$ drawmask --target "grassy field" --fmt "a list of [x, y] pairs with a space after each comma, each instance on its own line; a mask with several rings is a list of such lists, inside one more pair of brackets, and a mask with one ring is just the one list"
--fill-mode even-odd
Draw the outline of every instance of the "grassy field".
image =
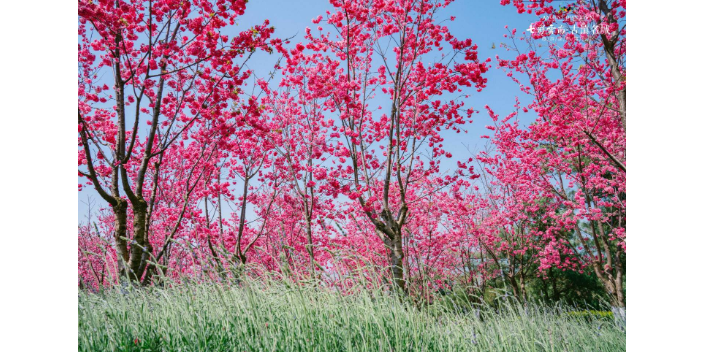
[[264, 285], [252, 283], [245, 286], [224, 288], [216, 284], [181, 285], [168, 288], [157, 288], [123, 291], [110, 291], [99, 294], [80, 293], [78, 298], [79, 314], [79, 351], [416, 351], [626, 351], [626, 330], [607, 316], [532, 305], [528, 308], [517, 308], [509, 304], [502, 304], [498, 309], [485, 306], [481, 309], [462, 308], [446, 298], [444, 302], [420, 310], [391, 296], [372, 292], [345, 296], [319, 289], [282, 285]]

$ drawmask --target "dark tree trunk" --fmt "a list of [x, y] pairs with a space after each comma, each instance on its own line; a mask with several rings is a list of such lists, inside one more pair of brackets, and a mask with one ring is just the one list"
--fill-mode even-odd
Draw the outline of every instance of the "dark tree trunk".
[[310, 270], [311, 278], [315, 277], [315, 263], [313, 246], [312, 235], [312, 223], [311, 225], [312, 220], [310, 215], [306, 213], [306, 231], [307, 243], [306, 248], [309, 255], [310, 261]]
[[402, 244], [402, 238], [400, 233], [394, 233], [393, 238], [385, 234], [384, 240], [387, 250], [387, 251], [391, 274], [395, 289], [405, 295], [408, 293], [404, 276], [403, 264], [404, 254]]
[[141, 199], [133, 203], [133, 213], [134, 217], [133, 222], [133, 234], [134, 234], [130, 248], [130, 256], [128, 266], [130, 271], [129, 276], [132, 281], [140, 281], [142, 277], [143, 271], [142, 272], [143, 255], [149, 253], [145, 253], [146, 247], [147, 208], [147, 203]]
[[112, 207], [115, 217], [115, 223], [114, 238], [119, 258], [118, 259], [119, 275], [122, 276], [126, 275], [127, 271], [127, 267], [126, 266], [129, 260], [129, 257], [126, 238], [128, 238], [127, 231], [127, 214], [128, 202], [121, 198], [117, 198], [117, 205]]

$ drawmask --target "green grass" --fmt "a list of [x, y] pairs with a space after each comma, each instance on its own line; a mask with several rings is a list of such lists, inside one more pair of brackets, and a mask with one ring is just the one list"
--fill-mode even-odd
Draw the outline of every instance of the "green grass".
[[582, 313], [571, 313], [563, 309], [532, 305], [527, 309], [504, 303], [499, 309], [485, 307], [480, 310], [462, 309], [447, 301], [420, 310], [380, 291], [343, 296], [325, 289], [278, 284], [249, 283], [244, 287], [224, 287], [216, 284], [180, 285], [164, 288], [134, 289], [125, 294], [115, 290], [98, 294], [80, 293], [78, 299], [79, 313], [79, 351], [397, 351], [625, 351], [626, 331], [607, 317], [592, 315], [595, 319], [585, 319]]

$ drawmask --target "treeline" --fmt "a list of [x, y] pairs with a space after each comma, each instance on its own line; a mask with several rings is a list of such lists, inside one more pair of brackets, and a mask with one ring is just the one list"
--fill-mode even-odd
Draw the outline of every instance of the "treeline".
[[[606, 298], [613, 307], [625, 307], [625, 128], [625, 2], [579, 1], [569, 8], [515, 2], [518, 11], [537, 16], [531, 34], [507, 30], [506, 54], [483, 60], [473, 40], [455, 38], [439, 18], [449, 1], [332, 0], [335, 11], [319, 17], [298, 44], [276, 38], [268, 22], [233, 35], [235, 19], [245, 11], [245, 0], [202, 2], [160, 0], [130, 2], [79, 1], [78, 156], [80, 188], [95, 189], [105, 207], [79, 228], [79, 286], [93, 290], [123, 282], [152, 286], [165, 278], [197, 280], [237, 280], [239, 276], [273, 273], [299, 280], [314, 280], [346, 291], [369, 285], [386, 285], [396, 292], [429, 302], [435, 294], [465, 294], [490, 299], [504, 290], [522, 302], [535, 299], [593, 305]], [[447, 134], [466, 132], [477, 111], [467, 106], [480, 100], [488, 69], [503, 69], [533, 101], [522, 103], [509, 97], [516, 111], [503, 117], [484, 107], [494, 123], [487, 128], [487, 148], [476, 156], [457, 160], [443, 143]], [[245, 64], [257, 54], [281, 57], [269, 79], [262, 79]], [[518, 119], [528, 112], [538, 117], [527, 126]]]

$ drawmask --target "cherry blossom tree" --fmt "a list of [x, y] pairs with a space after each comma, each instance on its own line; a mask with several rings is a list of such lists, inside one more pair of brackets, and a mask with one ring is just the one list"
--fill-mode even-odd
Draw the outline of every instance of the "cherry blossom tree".
[[[625, 307], [624, 283], [625, 273], [625, 155], [626, 108], [625, 103], [625, 1], [579, 1], [566, 7], [556, 8], [544, 2], [514, 3], [520, 13], [526, 12], [541, 16], [531, 27], [531, 33], [518, 35], [515, 29], [507, 33], [513, 44], [504, 46], [516, 56], [509, 59], [497, 58], [500, 66], [519, 84], [522, 91], [532, 96], [533, 101], [509, 115], [502, 120], [489, 109], [495, 125], [486, 127], [495, 132], [491, 142], [496, 148], [496, 154], [483, 153], [481, 160], [486, 164], [497, 185], [510, 189], [515, 211], [524, 217], [541, 219], [544, 228], [537, 227], [532, 230], [540, 239], [540, 270], [552, 267], [577, 270], [590, 265], [612, 298], [612, 306]], [[524, 130], [518, 122], [518, 112], [535, 111], [538, 119]]]
[[[343, 147], [338, 149], [328, 173], [337, 180], [334, 187], [351, 200], [358, 202], [367, 220], [374, 228], [374, 233], [385, 245], [394, 286], [405, 293], [403, 236], [409, 213], [409, 195], [415, 193], [414, 188], [428, 176], [439, 172], [439, 159], [449, 155], [442, 147], [443, 139], [440, 132], [455, 129], [470, 118], [473, 110], [464, 108], [464, 101], [450, 99], [443, 93], [467, 96], [461, 89], [473, 87], [480, 91], [487, 81], [481, 76], [486, 70], [486, 64], [478, 61], [475, 45], [469, 40], [459, 40], [452, 36], [446, 27], [437, 23], [438, 12], [450, 2], [428, 1], [377, 1], [348, 0], [331, 2], [336, 8], [335, 13], [328, 13], [325, 21], [336, 34], [324, 33], [321, 25], [316, 36], [310, 28], [306, 33], [307, 44], [299, 44], [288, 56], [284, 73], [295, 73], [297, 65], [311, 65], [313, 73], [308, 84], [318, 96], [325, 95], [324, 109], [337, 117], [330, 136], [341, 141]], [[384, 100], [388, 110], [384, 114], [371, 104]], [[427, 160], [422, 160], [420, 153], [423, 147], [431, 148]], [[319, 24], [324, 18], [320, 15], [313, 23]], [[419, 198], [427, 196], [417, 192]], [[312, 54], [303, 54], [308, 49]]]
[[[114, 239], [122, 273], [135, 282], [144, 278], [148, 262], [154, 254], [149, 237], [149, 224], [159, 190], [160, 173], [164, 169], [163, 160], [170, 149], [187, 139], [189, 133], [203, 126], [203, 122], [221, 118], [222, 112], [237, 96], [236, 89], [248, 75], [236, 62], [245, 62], [257, 48], [270, 51], [267, 41], [273, 30], [265, 24], [230, 37], [224, 32], [244, 10], [246, 1], [241, 0], [225, 1], [82, 1], [78, 3], [79, 27], [78, 127], [79, 133], [79, 174], [110, 206], [114, 214]], [[198, 162], [191, 163], [194, 172], [189, 173], [185, 199], [180, 200], [186, 214], [188, 199], [203, 175]], [[190, 154], [200, 160], [209, 160], [214, 149], [203, 145], [200, 153]], [[110, 85], [101, 76], [109, 71], [111, 76]]]
[[[330, 135], [334, 121], [324, 116], [324, 96], [320, 98], [320, 92], [311, 89], [308, 79], [310, 67], [298, 67], [294, 74], [289, 71], [281, 84], [282, 92], [270, 91], [265, 103], [271, 115], [271, 139], [277, 153], [276, 167], [280, 170], [279, 176], [283, 176], [291, 195], [298, 199], [304, 225], [306, 240], [305, 248], [310, 258], [309, 270], [313, 277], [316, 268], [324, 269], [316, 260], [316, 244], [325, 238], [313, 239], [315, 228], [325, 227], [324, 222], [328, 216], [325, 211], [332, 207], [332, 196], [340, 193], [328, 181], [329, 177], [326, 162], [334, 156], [339, 146], [332, 142]], [[331, 236], [330, 231], [322, 237]]]

